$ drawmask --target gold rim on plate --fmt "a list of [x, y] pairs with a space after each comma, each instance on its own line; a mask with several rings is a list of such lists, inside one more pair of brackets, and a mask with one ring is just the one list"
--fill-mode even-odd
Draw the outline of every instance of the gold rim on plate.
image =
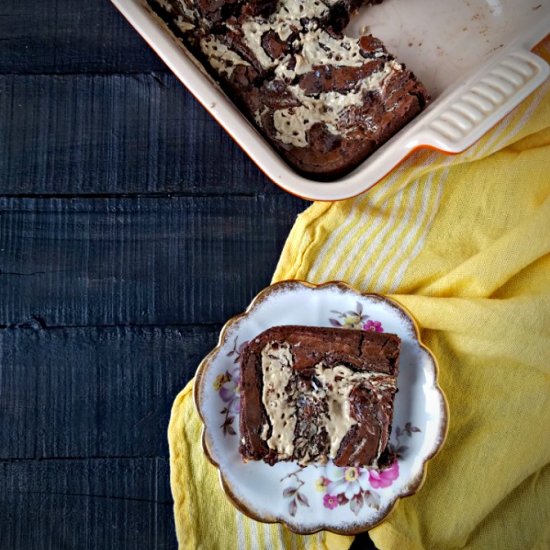
[[[368, 530], [381, 523], [391, 512], [395, 507], [400, 499], [413, 495], [421, 488], [425, 481], [427, 473], [427, 464], [442, 448], [447, 438], [449, 419], [449, 409], [446, 397], [438, 382], [439, 374], [439, 366], [435, 357], [421, 340], [419, 327], [413, 316], [404, 306], [385, 296], [375, 293], [362, 293], [343, 281], [332, 281], [321, 284], [314, 284], [306, 281], [293, 279], [277, 282], [267, 287], [257, 294], [245, 311], [229, 319], [224, 325], [221, 330], [217, 345], [201, 362], [196, 372], [193, 393], [195, 406], [202, 423], [201, 441], [204, 454], [212, 465], [217, 469], [222, 489], [232, 504], [240, 511], [252, 519], [264, 523], [280, 523], [294, 533], [304, 535], [314, 534], [323, 530], [342, 535], [355, 535]], [[330, 287], [335, 287], [341, 290], [389, 304], [404, 319], [412, 326], [414, 335], [419, 345], [427, 354], [434, 367], [434, 387], [442, 397], [441, 424], [437, 443], [433, 451], [423, 459], [420, 474], [409, 482], [406, 492], [396, 495], [390, 504], [379, 511], [375, 520], [361, 523], [350, 528], [340, 529], [321, 525], [312, 529], [305, 528], [301, 529], [287, 523], [284, 519], [280, 519], [273, 516], [259, 516], [237, 497], [236, 493], [231, 485], [225, 478], [218, 463], [213, 457], [208, 445], [206, 430], [206, 423], [201, 411], [201, 391], [203, 376], [212, 359], [218, 354], [227, 341], [227, 335], [230, 329], [253, 311], [272, 294], [286, 288], [293, 288], [300, 286], [314, 290]]]

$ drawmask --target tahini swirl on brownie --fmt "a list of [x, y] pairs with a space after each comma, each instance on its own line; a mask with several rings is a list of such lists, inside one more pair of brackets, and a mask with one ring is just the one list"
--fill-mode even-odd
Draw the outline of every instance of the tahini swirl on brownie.
[[[279, 459], [290, 459], [294, 454], [297, 400], [300, 394], [297, 373], [293, 368], [293, 357], [289, 344], [270, 342], [261, 351], [261, 361], [263, 381], [262, 401], [268, 416], [272, 431], [268, 439], [269, 424], [264, 424], [261, 436], [267, 443], [268, 447], [276, 452]], [[357, 421], [350, 414], [350, 394], [354, 387], [364, 384], [377, 394], [380, 400], [382, 391], [396, 388], [396, 377], [382, 373], [354, 371], [343, 365], [328, 368], [324, 362], [320, 362], [315, 366], [314, 389], [308, 393], [317, 401], [327, 403], [324, 411], [322, 407], [316, 422], [318, 429], [324, 429], [328, 435], [329, 450], [326, 457], [332, 459], [337, 456], [343, 438]], [[305, 456], [305, 463], [311, 457]], [[377, 455], [383, 450], [378, 448]]]
[[234, 100], [264, 135], [291, 164], [305, 173], [329, 177], [337, 176], [353, 168], [423, 109], [429, 98], [427, 92], [410, 71], [388, 54], [380, 41], [368, 35], [357, 39], [343, 35], [341, 31], [348, 21], [351, 13], [362, 4], [375, 2], [357, 0], [148, 0], [205, 64], [210, 67]]

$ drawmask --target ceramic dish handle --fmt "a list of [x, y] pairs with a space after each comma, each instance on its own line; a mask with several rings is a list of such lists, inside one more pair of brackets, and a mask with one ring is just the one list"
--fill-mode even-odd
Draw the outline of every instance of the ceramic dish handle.
[[485, 65], [482, 72], [474, 75], [452, 91], [442, 102], [436, 102], [427, 114], [422, 130], [415, 137], [420, 141], [414, 146], [427, 145], [447, 152], [458, 153], [469, 147], [502, 118], [545, 81], [550, 72], [550, 68], [544, 60], [527, 49], [523, 48], [505, 52], [495, 58], [489, 66]]

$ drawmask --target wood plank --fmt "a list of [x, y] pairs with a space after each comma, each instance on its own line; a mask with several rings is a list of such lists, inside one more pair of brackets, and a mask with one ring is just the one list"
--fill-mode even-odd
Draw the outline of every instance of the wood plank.
[[153, 458], [124, 458], [119, 459], [50, 460], [46, 461], [20, 461], [0, 463], [0, 525], [0, 548], [13, 550], [32, 550], [144, 548], [161, 550], [177, 548], [174, 529], [167, 459]]
[[57, 459], [91, 457], [168, 457], [166, 434], [171, 406], [176, 395], [193, 375], [200, 361], [216, 344], [220, 327], [178, 329], [174, 328], [119, 328], [40, 329], [0, 329], [0, 364], [2, 427], [0, 431], [0, 459]]
[[170, 325], [223, 323], [231, 316], [243, 310], [256, 293], [268, 284], [285, 240], [297, 214], [305, 207], [304, 203], [288, 195], [272, 196], [252, 197], [183, 197], [167, 199], [138, 198], [102, 199], [0, 199], [0, 325], [15, 325], [38, 319], [46, 326]]
[[[175, 395], [192, 373], [200, 358], [215, 344], [218, 332], [214, 328], [172, 329], [4, 329], [0, 331], [0, 369], [3, 428], [0, 432], [0, 526], [0, 547], [18, 550], [40, 548], [56, 550], [60, 548], [175, 548], [166, 441], [166, 429], [170, 407]], [[354, 548], [374, 548], [366, 534], [356, 540]]]
[[[177, 548], [174, 529], [167, 460], [156, 458], [125, 458], [121, 459], [102, 459], [27, 461], [0, 463], [0, 483], [3, 489], [0, 493], [0, 547], [12, 550], [35, 550], [84, 549], [138, 548], [164, 550]], [[365, 532], [357, 537], [350, 550], [376, 550]]]
[[226, 133], [190, 95], [173, 75], [165, 74], [148, 75], [108, 75], [32, 76], [0, 75], [0, 195], [38, 194], [42, 195], [123, 194], [171, 193], [176, 194], [249, 194], [264, 193], [283, 194], [280, 190], [263, 175]]
[[0, 59], [0, 73], [74, 73], [91, 72], [95, 73], [168, 71], [163, 63], [111, 4], [108, 0], [92, 2], [80, 2], [72, 0], [4, 0], [0, 4], [0, 33], [2, 48]]

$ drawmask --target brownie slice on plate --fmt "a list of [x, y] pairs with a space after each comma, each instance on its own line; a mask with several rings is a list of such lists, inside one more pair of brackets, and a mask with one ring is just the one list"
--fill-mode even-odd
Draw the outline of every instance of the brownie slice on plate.
[[241, 354], [241, 376], [240, 451], [244, 460], [263, 460], [271, 464], [287, 460], [295, 460], [304, 465], [333, 459], [337, 466], [360, 466], [381, 467], [389, 463], [392, 457], [388, 445], [390, 435], [400, 347], [400, 339], [397, 335], [344, 329], [297, 326], [281, 326], [268, 329], [248, 343]]

